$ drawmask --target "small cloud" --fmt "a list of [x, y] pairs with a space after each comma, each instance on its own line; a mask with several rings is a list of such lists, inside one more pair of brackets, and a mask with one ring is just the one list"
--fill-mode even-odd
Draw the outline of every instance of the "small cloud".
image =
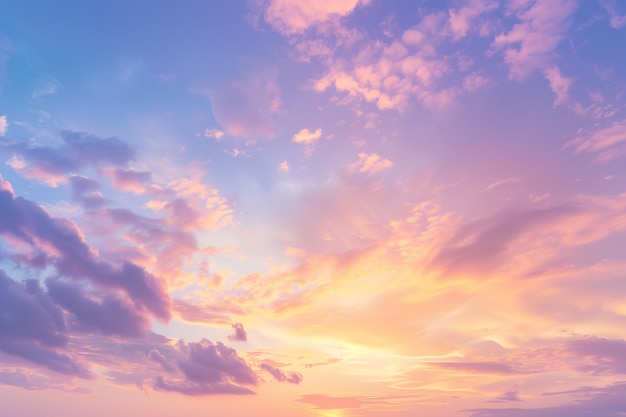
[[305, 128], [301, 130], [293, 136], [292, 141], [296, 143], [301, 143], [306, 145], [310, 145], [314, 143], [321, 137], [322, 133], [322, 129], [319, 128], [313, 132], [312, 132]]
[[205, 138], [220, 140], [225, 134], [225, 132], [221, 130], [217, 129], [206, 129], [204, 133]]
[[474, 73], [467, 76], [463, 78], [463, 88], [467, 91], [472, 93], [484, 88], [488, 86], [491, 80], [487, 77]]
[[48, 81], [44, 83], [41, 87], [35, 90], [31, 95], [34, 100], [38, 100], [43, 97], [48, 95], [52, 95], [56, 94], [60, 86], [59, 82], [55, 80], [51, 80], [53, 81]]
[[302, 2], [295, 0], [272, 0], [265, 12], [264, 19], [277, 31], [287, 35], [305, 32], [309, 28], [313, 26], [324, 22], [336, 16], [345, 16], [351, 13], [360, 2], [360, 0]]
[[556, 96], [553, 103], [554, 106], [564, 104], [568, 101], [569, 95], [569, 88], [573, 82], [573, 78], [564, 77], [556, 66], [545, 70], [544, 71], [544, 76], [548, 81], [552, 90]]
[[225, 153], [233, 157], [244, 156], [248, 155], [246, 154], [248, 153], [244, 150], [238, 149], [239, 148], [234, 148], [230, 151], [228, 150], [224, 150]]
[[393, 162], [386, 158], [384, 158], [379, 155], [375, 153], [368, 154], [363, 152], [358, 154], [359, 160], [354, 163], [349, 165], [348, 170], [349, 172], [356, 173], [373, 174], [389, 168], [393, 166]]
[[505, 184], [521, 182], [521, 178], [509, 178], [501, 180], [489, 184], [485, 189], [484, 191], [488, 191], [492, 189]]
[[8, 129], [8, 125], [7, 116], [5, 115], [1, 116], [0, 117], [0, 135], [5, 135]]
[[277, 382], [285, 382], [298, 385], [303, 379], [301, 374], [296, 372], [292, 372], [288, 375], [283, 371], [266, 363], [260, 365], [261, 368], [271, 374]]
[[243, 342], [247, 341], [247, 333], [241, 323], [234, 323], [233, 322], [232, 327], [234, 329], [234, 333], [228, 336], [228, 339], [234, 341], [243, 341]]
[[320, 138], [322, 134], [322, 129], [320, 128], [314, 131], [309, 131], [311, 130], [305, 128], [301, 130], [292, 137], [292, 142], [303, 144], [305, 147], [305, 155], [309, 156], [312, 154], [315, 144]]
[[287, 161], [284, 161], [279, 164], [278, 169], [281, 172], [288, 173], [290, 169], [290, 167]]

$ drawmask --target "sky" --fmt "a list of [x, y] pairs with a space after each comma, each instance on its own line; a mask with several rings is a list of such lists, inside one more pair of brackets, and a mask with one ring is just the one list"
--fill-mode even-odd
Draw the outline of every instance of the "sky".
[[626, 415], [626, 37], [626, 2], [619, 0], [338, 0], [158, 1], [0, 0], [0, 400], [3, 416], [28, 417], [40, 415], [290, 417], [616, 417]]

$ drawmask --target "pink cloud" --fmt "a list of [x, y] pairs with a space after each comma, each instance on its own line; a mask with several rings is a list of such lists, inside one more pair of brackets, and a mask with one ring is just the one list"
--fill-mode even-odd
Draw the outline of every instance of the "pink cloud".
[[323, 0], [305, 3], [295, 0], [271, 0], [265, 12], [265, 20], [281, 33], [288, 35], [301, 33], [305, 31], [309, 28], [317, 24], [322, 23], [336, 16], [345, 16], [351, 13], [362, 0]]
[[363, 152], [358, 154], [359, 160], [356, 162], [348, 166], [348, 170], [349, 172], [365, 174], [374, 174], [389, 168], [393, 166], [393, 162], [386, 158], [384, 158], [379, 155], [375, 153], [368, 154]]
[[516, 13], [519, 20], [509, 32], [497, 35], [492, 45], [495, 50], [504, 50], [504, 62], [509, 66], [509, 77], [513, 79], [522, 80], [536, 70], [549, 68], [552, 64], [554, 51], [560, 43], [564, 39], [571, 24], [571, 17], [577, 7], [577, 2], [573, 0], [538, 0], [531, 5], [527, 2], [519, 3]]

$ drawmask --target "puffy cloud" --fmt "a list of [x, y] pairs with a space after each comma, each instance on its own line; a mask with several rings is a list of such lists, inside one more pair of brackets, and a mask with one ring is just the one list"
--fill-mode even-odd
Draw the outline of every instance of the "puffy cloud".
[[135, 337], [145, 336], [151, 325], [149, 315], [135, 308], [132, 301], [115, 294], [104, 294], [88, 293], [74, 283], [65, 282], [58, 279], [48, 279], [46, 283], [50, 297], [68, 311], [75, 315], [78, 320], [79, 326], [88, 331], [95, 330], [105, 335], [117, 335]]
[[0, 233], [12, 236], [35, 248], [43, 247], [52, 249], [49, 254], [54, 260], [54, 264], [60, 274], [79, 280], [88, 280], [99, 287], [122, 290], [132, 299], [134, 306], [140, 310], [145, 309], [159, 319], [165, 321], [170, 319], [171, 301], [164, 280], [149, 273], [139, 266], [127, 261], [122, 261], [118, 266], [99, 260], [94, 249], [87, 244], [75, 224], [65, 219], [50, 217], [47, 212], [36, 204], [20, 197], [15, 198], [10, 191], [2, 190], [0, 194]]
[[565, 36], [571, 24], [571, 17], [577, 7], [577, 0], [538, 0], [529, 7], [527, 1], [519, 5], [520, 10], [515, 10], [520, 21], [507, 33], [497, 35], [492, 45], [495, 50], [504, 50], [504, 61], [509, 67], [509, 78], [521, 80], [537, 69], [551, 68], [553, 58], [552, 54]]
[[335, 16], [345, 16], [351, 13], [362, 0], [321, 0], [313, 2], [305, 3], [295, 0], [271, 0], [269, 5], [265, 11], [264, 17], [266, 21], [281, 33], [289, 35], [303, 32], [312, 26], [326, 21]]
[[322, 136], [322, 130], [323, 129], [319, 128], [314, 131], [311, 131], [305, 128], [296, 133], [292, 138], [292, 142], [303, 144], [305, 147], [305, 154], [308, 156], [312, 154], [315, 144]]
[[322, 129], [317, 129], [313, 132], [306, 128], [301, 130], [293, 136], [292, 141], [296, 143], [302, 143], [300, 144], [310, 145], [314, 143], [321, 137], [322, 133]]
[[499, 5], [498, 1], [490, 0], [469, 0], [465, 6], [458, 9], [449, 9], [449, 25], [455, 39], [457, 40], [465, 37], [472, 27], [475, 26], [475, 20], [484, 13], [497, 9]]
[[0, 117], [0, 135], [5, 135], [8, 129], [8, 123], [7, 116], [5, 115], [1, 116]]
[[98, 181], [82, 176], [71, 176], [69, 179], [69, 183], [73, 191], [73, 198], [77, 201], [86, 209], [97, 209], [102, 207], [107, 204], [107, 201], [99, 191], [100, 187], [100, 183]]
[[147, 187], [145, 184], [151, 180], [151, 173], [149, 172], [136, 171], [132, 169], [121, 169], [116, 169], [106, 171], [111, 177], [114, 187], [122, 191], [129, 191], [138, 194], [142, 194], [147, 191]]
[[183, 342], [178, 343], [177, 347], [178, 353], [182, 357], [176, 361], [177, 367], [182, 374], [183, 379], [167, 380], [160, 376], [155, 380], [154, 389], [162, 391], [178, 392], [187, 395], [232, 394], [254, 394], [252, 390], [246, 387], [256, 385], [258, 381], [256, 374], [238, 354], [234, 349], [226, 346], [219, 342], [215, 344], [203, 338], [201, 341], [196, 343], [192, 342], [187, 344]]
[[379, 155], [375, 153], [368, 154], [363, 152], [358, 154], [359, 160], [356, 162], [348, 166], [348, 171], [353, 173], [372, 174], [376, 173], [389, 168], [393, 166], [393, 162], [386, 158], [384, 158]]
[[232, 327], [234, 329], [234, 333], [228, 336], [229, 339], [235, 341], [247, 341], [247, 334], [245, 330], [243, 325], [240, 323], [234, 323], [233, 322]]
[[20, 357], [59, 373], [88, 378], [92, 375], [81, 361], [72, 355], [57, 350], [66, 347], [68, 342], [67, 329], [63, 310], [45, 293], [36, 280], [28, 280], [24, 283], [18, 283], [7, 276], [5, 272], [0, 270], [0, 351]]

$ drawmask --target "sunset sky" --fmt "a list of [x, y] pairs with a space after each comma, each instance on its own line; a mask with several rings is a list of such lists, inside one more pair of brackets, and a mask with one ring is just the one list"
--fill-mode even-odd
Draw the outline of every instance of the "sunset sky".
[[125, 0], [0, 0], [0, 416], [179, 417], [616, 417], [626, 415], [626, 2], [619, 0]]

